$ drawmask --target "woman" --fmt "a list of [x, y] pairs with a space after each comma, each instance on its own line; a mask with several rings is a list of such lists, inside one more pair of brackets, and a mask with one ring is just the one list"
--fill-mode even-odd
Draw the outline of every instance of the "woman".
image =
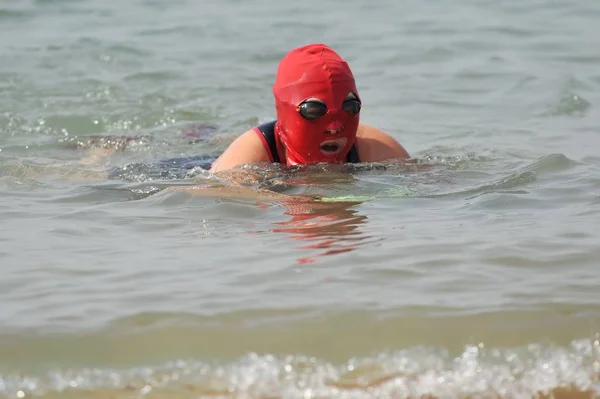
[[323, 44], [311, 44], [291, 50], [280, 62], [273, 90], [277, 120], [255, 127], [238, 137], [212, 165], [210, 171], [214, 173], [226, 171], [241, 165], [257, 162], [275, 162], [287, 165], [326, 163], [338, 163], [379, 162], [391, 159], [409, 159], [409, 154], [396, 140], [379, 129], [359, 122], [362, 104], [353, 75], [348, 65], [334, 50]]

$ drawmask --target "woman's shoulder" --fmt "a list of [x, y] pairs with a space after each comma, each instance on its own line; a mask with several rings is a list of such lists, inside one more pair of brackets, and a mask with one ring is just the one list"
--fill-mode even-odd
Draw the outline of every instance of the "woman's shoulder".
[[389, 134], [378, 128], [361, 122], [357, 132], [356, 144], [361, 162], [378, 162], [390, 159], [409, 159], [410, 155], [402, 145], [393, 137]]
[[255, 162], [271, 162], [270, 153], [266, 147], [260, 132], [254, 127], [237, 137], [219, 157], [212, 165], [211, 170], [212, 173], [233, 168], [238, 166]]

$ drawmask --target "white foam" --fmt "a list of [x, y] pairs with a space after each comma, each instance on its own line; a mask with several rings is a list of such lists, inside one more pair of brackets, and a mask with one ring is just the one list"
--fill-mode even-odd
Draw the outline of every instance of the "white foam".
[[484, 345], [468, 346], [457, 356], [453, 357], [445, 351], [419, 347], [395, 352], [385, 352], [373, 357], [352, 359], [340, 366], [314, 358], [299, 356], [276, 357], [271, 355], [250, 354], [231, 363], [220, 365], [209, 365], [203, 362], [178, 360], [155, 368], [146, 367], [123, 370], [99, 369], [55, 370], [42, 377], [0, 374], [0, 397], [15, 398], [25, 395], [51, 393], [59, 394], [68, 390], [82, 390], [82, 398], [88, 392], [125, 389], [142, 394], [153, 392], [174, 392], [183, 389], [200, 396], [204, 395], [243, 398], [279, 397], [284, 398], [400, 398], [430, 396], [442, 398], [469, 397], [498, 397], [527, 398], [561, 388], [570, 388], [580, 392], [600, 392], [597, 378], [600, 373], [600, 340], [576, 340], [567, 347], [537, 344], [515, 349], [487, 349]]

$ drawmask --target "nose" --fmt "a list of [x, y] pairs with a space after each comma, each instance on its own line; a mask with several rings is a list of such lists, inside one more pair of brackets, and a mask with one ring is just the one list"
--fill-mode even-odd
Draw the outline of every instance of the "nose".
[[327, 126], [326, 134], [332, 135], [336, 135], [342, 131], [344, 126], [342, 122], [333, 122]]

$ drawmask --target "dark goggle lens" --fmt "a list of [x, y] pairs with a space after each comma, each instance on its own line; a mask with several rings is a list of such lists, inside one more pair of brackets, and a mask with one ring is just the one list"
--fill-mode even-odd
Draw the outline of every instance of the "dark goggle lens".
[[345, 100], [342, 106], [343, 110], [351, 114], [355, 115], [359, 113], [361, 109], [361, 102], [355, 99], [350, 99], [352, 100]]
[[[298, 107], [298, 111], [304, 119], [313, 120], [323, 116], [327, 113], [327, 107], [324, 103], [315, 101], [308, 101], [301, 103]], [[361, 111], [361, 101], [354, 99], [344, 101], [342, 108], [344, 111], [354, 115], [358, 114]]]
[[298, 107], [298, 111], [302, 117], [309, 120], [313, 120], [323, 116], [327, 113], [327, 106], [321, 102], [313, 101], [302, 102]]

